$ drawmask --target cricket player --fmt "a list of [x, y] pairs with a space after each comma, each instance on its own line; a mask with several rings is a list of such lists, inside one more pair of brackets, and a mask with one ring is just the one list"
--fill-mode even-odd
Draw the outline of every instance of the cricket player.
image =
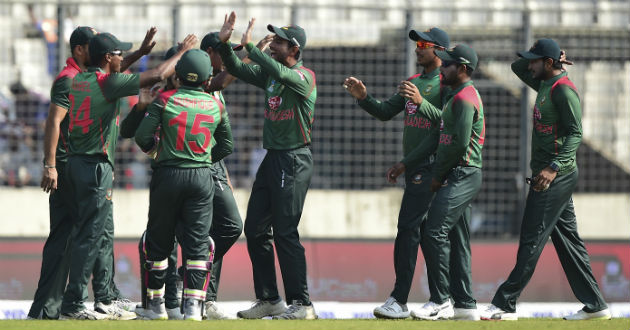
[[[293, 25], [283, 27], [267, 26], [269, 31], [275, 34], [270, 45], [271, 57], [260, 51], [250, 40], [255, 19], [251, 20], [241, 41], [255, 65], [242, 63], [234, 53], [228, 41], [233, 31], [236, 16], [233, 11], [226, 20], [218, 36], [222, 42], [218, 50], [229, 74], [265, 90], [265, 118], [263, 132], [263, 147], [268, 151], [257, 172], [249, 202], [244, 229], [253, 270], [255, 292], [257, 301], [251, 308], [237, 313], [238, 318], [257, 319], [270, 315], [275, 319], [316, 319], [316, 314], [308, 294], [305, 256], [304, 249], [299, 240], [298, 226], [312, 174], [312, 155], [309, 149], [315, 102], [317, 95], [314, 72], [303, 66], [300, 56], [306, 45], [306, 34], [301, 27]], [[277, 252], [287, 300], [292, 304], [287, 309], [278, 292], [275, 271], [274, 244]]]
[[[70, 104], [68, 96], [72, 80], [77, 73], [85, 71], [89, 58], [88, 46], [90, 39], [97, 33], [92, 27], [77, 27], [70, 36], [71, 56], [66, 62], [66, 66], [57, 77], [51, 89], [51, 104], [45, 130], [45, 148], [44, 170], [41, 185], [45, 192], [50, 192], [50, 211], [51, 231], [44, 248], [40, 279], [29, 315], [29, 318], [58, 319], [61, 301], [67, 278], [69, 264], [68, 251], [69, 241], [73, 223], [71, 212], [72, 202], [65, 187], [65, 166], [68, 155], [67, 137], [69, 120], [67, 113]], [[95, 299], [96, 311], [114, 317], [129, 313], [119, 310], [129, 308], [128, 300], [122, 298], [113, 280], [113, 227], [107, 226], [107, 239], [98, 254], [93, 271], [93, 288]], [[126, 57], [120, 67], [125, 69], [141, 56], [150, 52], [154, 44], [152, 39], [156, 29], [152, 28], [148, 31], [140, 48], [132, 54]]]
[[[383, 121], [391, 119], [404, 110], [403, 152], [404, 158], [397, 166], [405, 167], [405, 188], [398, 220], [398, 230], [394, 247], [394, 266], [396, 277], [394, 288], [389, 297], [383, 305], [374, 309], [375, 318], [405, 319], [411, 315], [406, 305], [413, 279], [418, 253], [418, 248], [421, 243], [421, 227], [434, 194], [430, 189], [432, 167], [434, 160], [434, 154], [427, 155], [414, 164], [409, 163], [411, 152], [426, 139], [432, 139], [436, 147], [438, 140], [433, 138], [439, 127], [439, 121], [433, 122], [417, 111], [418, 105], [403, 97], [397, 92], [386, 101], [382, 102], [369, 95], [364, 84], [355, 77], [349, 77], [344, 82], [344, 87], [358, 101], [358, 105], [371, 115]], [[437, 108], [442, 109], [442, 96], [449, 92], [441, 90], [440, 59], [434, 51], [448, 49], [450, 41], [447, 33], [440, 28], [434, 27], [423, 33], [412, 29], [409, 33], [409, 38], [417, 43], [415, 52], [419, 63], [423, 68], [423, 72], [412, 76], [406, 80], [415, 86], [425, 99]]]
[[[399, 88], [399, 93], [418, 104], [418, 110], [431, 120], [441, 119], [436, 160], [432, 170], [431, 191], [437, 192], [430, 207], [422, 236], [429, 288], [431, 295], [430, 300], [419, 309], [411, 312], [412, 317], [425, 320], [450, 319], [479, 320], [475, 299], [472, 296], [471, 262], [469, 224], [471, 213], [470, 203], [477, 194], [481, 186], [482, 149], [485, 138], [485, 127], [483, 107], [479, 94], [473, 84], [471, 76], [478, 63], [477, 53], [467, 45], [461, 44], [450, 50], [436, 51], [436, 55], [442, 60], [441, 71], [443, 76], [442, 83], [450, 87], [442, 112], [421, 96], [413, 87], [403, 81]], [[413, 159], [431, 153], [432, 141], [428, 138], [408, 156]], [[395, 166], [389, 171], [388, 176], [398, 177], [400, 169]], [[451, 302], [451, 297], [455, 303], [455, 307]]]
[[99, 33], [89, 41], [90, 66], [87, 72], [78, 73], [72, 81], [69, 96], [70, 105], [69, 110], [68, 146], [70, 154], [66, 167], [67, 177], [66, 181], [73, 197], [73, 207], [77, 213], [75, 221], [70, 252], [72, 256], [68, 283], [63, 299], [61, 311], [61, 318], [94, 320], [99, 318], [85, 308], [84, 304], [87, 294], [86, 285], [94, 266], [99, 247], [106, 238], [106, 228], [112, 220], [112, 193], [114, 153], [118, 132], [119, 101], [121, 97], [137, 94], [140, 87], [153, 85], [172, 73], [176, 62], [184, 51], [192, 47], [196, 41], [196, 37], [188, 36], [184, 41], [184, 48], [169, 60], [161, 64], [157, 68], [138, 74], [121, 74], [122, 52], [131, 48], [131, 43], [120, 42], [116, 37], [109, 33]]
[[490, 306], [482, 313], [482, 319], [501, 320], [517, 320], [516, 301], [534, 273], [537, 262], [550, 236], [573, 293], [585, 306], [576, 313], [565, 317], [566, 320], [611, 319], [611, 314], [593, 275], [587, 251], [578, 233], [572, 197], [578, 178], [576, 153], [582, 139], [581, 106], [578, 91], [563, 68], [563, 64], [570, 64], [556, 42], [551, 39], [540, 39], [527, 51], [518, 52], [519, 59], [512, 64], [512, 71], [526, 84], [538, 92], [533, 112], [532, 146], [530, 167], [533, 177], [526, 202], [521, 229], [516, 264], [505, 282], [499, 286]]
[[[224, 138], [227, 131], [226, 113], [221, 102], [211, 95], [204, 92], [202, 84], [209, 78], [211, 71], [210, 59], [205, 51], [194, 49], [185, 53], [177, 64], [176, 71], [181, 86], [175, 90], [164, 92], [148, 107], [147, 114], [136, 131], [135, 140], [142, 150], [149, 153], [155, 152], [155, 167], [151, 182], [149, 219], [144, 237], [144, 251], [146, 263], [142, 270], [146, 285], [147, 298], [145, 308], [138, 314], [145, 319], [167, 319], [164, 297], [168, 257], [172, 252], [176, 231], [185, 262], [183, 297], [184, 319], [201, 321], [214, 250], [214, 244], [208, 235], [212, 220], [214, 185], [211, 172], [212, 154], [221, 158], [226, 155], [212, 152], [214, 142]], [[160, 125], [159, 140], [154, 137]]]

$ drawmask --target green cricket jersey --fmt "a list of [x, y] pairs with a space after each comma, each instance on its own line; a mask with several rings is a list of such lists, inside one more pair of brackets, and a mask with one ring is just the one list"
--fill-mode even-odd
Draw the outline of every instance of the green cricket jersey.
[[[66, 65], [56, 78], [51, 89], [51, 93], [50, 95], [52, 103], [69, 111], [70, 105], [69, 96], [72, 80], [81, 70], [75, 60], [70, 56], [66, 61]], [[66, 113], [66, 115], [60, 124], [60, 132], [56, 152], [56, 162], [65, 162], [67, 159], [69, 148], [67, 143], [68, 139], [69, 116]]]
[[418, 146], [402, 161], [408, 168], [435, 151], [434, 141], [438, 141], [436, 161], [433, 168], [433, 176], [439, 180], [444, 180], [451, 169], [457, 166], [463, 166], [482, 167], [482, 149], [485, 139], [485, 126], [482, 102], [478, 92], [474, 87], [472, 81], [468, 81], [449, 93], [445, 97], [446, 102], [441, 112], [429, 102], [422, 101], [418, 109], [425, 116], [432, 121], [440, 120], [440, 127], [439, 134], [434, 133], [433, 137], [428, 137]]
[[[202, 87], [193, 87], [183, 86], [178, 89], [164, 92], [147, 108], [147, 114], [136, 131], [135, 138], [137, 143], [144, 152], [157, 147], [155, 162], [157, 167], [165, 166], [185, 168], [202, 167], [209, 167], [212, 162], [212, 153], [213, 135], [220, 137], [226, 135], [226, 122], [227, 114], [224, 110], [223, 103], [216, 97], [203, 91]], [[156, 147], [155, 131], [160, 127], [159, 140]]]
[[512, 71], [526, 84], [538, 92], [534, 107], [533, 114], [532, 146], [530, 167], [534, 176], [553, 162], [559, 167], [558, 176], [574, 171], [577, 166], [576, 154], [582, 138], [581, 111], [581, 105], [577, 89], [564, 72], [548, 80], [544, 81], [533, 78], [527, 68], [528, 64], [528, 59], [519, 59], [512, 64]]
[[88, 68], [88, 72], [78, 73], [72, 81], [69, 97], [70, 107], [69, 115], [70, 119], [68, 132], [69, 150], [71, 155], [104, 155], [113, 167], [115, 150], [118, 135], [119, 117], [119, 99], [123, 97], [137, 94], [139, 90], [139, 74], [105, 73], [99, 68]]
[[[399, 113], [404, 110], [403, 154], [406, 158], [420, 143], [428, 137], [434, 135], [438, 128], [439, 121], [432, 121], [417, 110], [419, 106], [396, 93], [383, 103], [369, 94], [364, 100], [357, 102], [364, 110], [379, 119], [385, 121], [390, 119]], [[440, 70], [438, 68], [429, 73], [417, 74], [407, 79], [419, 89], [423, 98], [438, 108], [442, 108], [442, 100], [440, 78]], [[431, 157], [426, 157], [413, 167], [426, 165], [431, 163]]]
[[263, 148], [274, 150], [286, 150], [293, 149], [307, 145], [311, 143], [311, 133], [314, 116], [314, 110], [317, 94], [315, 73], [303, 65], [301, 61], [291, 68], [286, 67], [258, 49], [252, 42], [245, 47], [249, 53], [249, 58], [258, 65], [251, 65], [242, 63], [228, 44], [222, 42], [219, 52], [229, 73], [246, 82], [252, 84], [265, 90], [265, 106], [263, 134]]

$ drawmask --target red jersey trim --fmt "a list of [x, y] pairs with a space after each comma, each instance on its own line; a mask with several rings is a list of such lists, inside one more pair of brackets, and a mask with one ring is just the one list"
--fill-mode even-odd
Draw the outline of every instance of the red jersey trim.
[[417, 73], [417, 74], [410, 76], [412, 77], [407, 78], [407, 81], [410, 81], [422, 75], [422, 73]]
[[552, 85], [551, 89], [551, 93], [552, 95], [555, 89], [555, 88], [561, 85], [565, 85], [572, 89], [577, 95], [578, 93], [577, 87], [574, 84], [568, 77], [569, 76], [564, 76], [559, 79]]
[[302, 66], [298, 68], [301, 69], [302, 69], [307, 71], [311, 76], [313, 80], [311, 89], [306, 97], [307, 99], [311, 95], [316, 86], [316, 77], [315, 72], [303, 66]]
[[95, 72], [97, 79], [97, 83], [98, 83], [102, 94], [105, 99], [106, 100], [111, 103], [111, 99], [110, 101], [106, 96], [104, 92], [104, 85], [110, 74], [108, 73], [103, 73], [99, 71], [97, 71]]
[[66, 65], [62, 70], [57, 76], [54, 81], [56, 81], [62, 78], [68, 77], [69, 78], [74, 78], [78, 73], [82, 72], [82, 71], [74, 59], [75, 58], [69, 57], [66, 61]]

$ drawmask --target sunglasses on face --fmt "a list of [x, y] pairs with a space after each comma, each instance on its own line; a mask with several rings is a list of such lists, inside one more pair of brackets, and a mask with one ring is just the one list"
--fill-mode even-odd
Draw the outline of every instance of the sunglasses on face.
[[116, 56], [120, 56], [122, 55], [122, 51], [120, 50], [114, 50], [110, 52], [109, 53], [109, 54], [116, 55]]
[[415, 44], [417, 44], [417, 48], [425, 49], [437, 46], [433, 43], [420, 40]]

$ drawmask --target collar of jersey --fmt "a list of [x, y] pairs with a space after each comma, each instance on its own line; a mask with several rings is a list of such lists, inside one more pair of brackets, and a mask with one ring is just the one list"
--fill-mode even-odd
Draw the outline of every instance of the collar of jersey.
[[204, 91], [203, 86], [201, 85], [193, 87], [194, 86], [179, 85], [181, 86], [177, 89], [181, 89], [192, 90]]
[[548, 85], [552, 85], [558, 80], [563, 77], [567, 75], [567, 72], [562, 72], [562, 73], [551, 78], [547, 80], [543, 81], [543, 84]]
[[471, 80], [469, 80], [461, 85], [456, 89], [451, 92], [451, 95], [455, 95], [461, 91], [463, 89], [468, 86], [473, 85], [473, 81]]
[[432, 71], [427, 73], [424, 73], [419, 77], [424, 78], [431, 78], [440, 74], [440, 68], [438, 67]]

